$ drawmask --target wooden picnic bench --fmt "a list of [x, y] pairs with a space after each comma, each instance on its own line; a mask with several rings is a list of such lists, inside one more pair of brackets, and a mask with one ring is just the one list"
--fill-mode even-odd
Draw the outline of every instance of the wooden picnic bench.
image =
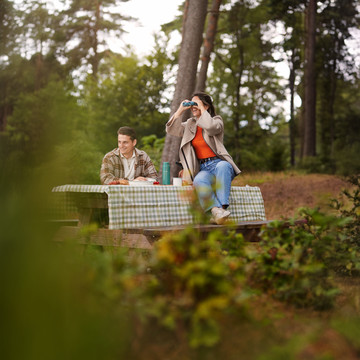
[[[78, 221], [76, 226], [70, 226], [67, 219], [60, 219], [59, 223], [63, 222], [55, 236], [56, 241], [75, 238], [81, 243], [105, 246], [123, 246], [134, 248], [152, 249], [153, 243], [166, 234], [178, 232], [183, 230], [189, 225], [198, 231], [203, 236], [216, 229], [222, 232], [234, 231], [242, 234], [247, 241], [254, 242], [259, 240], [258, 235], [261, 227], [269, 223], [266, 219], [264, 205], [259, 187], [232, 187], [230, 198], [231, 224], [227, 225], [195, 224], [189, 209], [192, 205], [189, 194], [193, 191], [192, 187], [154, 186], [133, 187], [129, 186], [73, 185], [64, 185], [53, 189], [53, 195], [62, 195], [72, 208], [71, 213], [78, 212]], [[82, 231], [83, 227], [92, 223], [97, 223], [99, 227], [96, 231], [87, 233]]]
[[[81, 227], [75, 226], [61, 226], [56, 233], [54, 241], [62, 241], [65, 239], [77, 239], [80, 244], [89, 244], [103, 246], [110, 246], [149, 249], [153, 248], [153, 244], [163, 236], [170, 233], [176, 233], [185, 230], [187, 226], [160, 227], [148, 228], [128, 229], [124, 230], [120, 229], [111, 230], [107, 228], [98, 228], [95, 232], [84, 233]], [[199, 232], [200, 236], [205, 236], [212, 231], [217, 230], [225, 233], [232, 231], [243, 234], [246, 241], [253, 242], [259, 241], [258, 235], [261, 227], [269, 223], [271, 221], [250, 221], [238, 224], [220, 225], [191, 225], [192, 230]]]

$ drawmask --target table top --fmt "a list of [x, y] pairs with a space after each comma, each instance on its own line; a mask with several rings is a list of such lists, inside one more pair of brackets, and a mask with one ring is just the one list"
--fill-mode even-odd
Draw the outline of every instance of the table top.
[[[109, 229], [119, 229], [184, 225], [194, 223], [194, 217], [191, 211], [192, 206], [193, 190], [193, 186], [151, 185], [135, 186], [113, 185], [76, 185], [69, 184], [53, 188], [53, 193], [106, 193], [108, 197], [109, 221]], [[229, 200], [230, 220], [237, 222], [247, 221], [266, 220], [263, 198], [259, 187], [252, 187], [247, 185], [243, 187], [236, 186], [232, 186]]]
[[57, 186], [52, 189], [52, 192], [86, 192], [103, 193], [107, 193], [108, 189], [110, 185], [92, 185], [72, 184], [67, 184], [65, 185]]

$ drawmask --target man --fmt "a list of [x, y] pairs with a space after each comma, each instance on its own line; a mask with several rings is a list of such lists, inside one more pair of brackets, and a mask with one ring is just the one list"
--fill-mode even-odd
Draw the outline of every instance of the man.
[[148, 177], [156, 181], [158, 174], [149, 156], [143, 151], [139, 150], [135, 147], [137, 143], [136, 134], [132, 128], [125, 126], [118, 129], [118, 147], [106, 154], [103, 159], [100, 174], [100, 180], [103, 185], [114, 184], [128, 184], [130, 180], [135, 180], [146, 181]]

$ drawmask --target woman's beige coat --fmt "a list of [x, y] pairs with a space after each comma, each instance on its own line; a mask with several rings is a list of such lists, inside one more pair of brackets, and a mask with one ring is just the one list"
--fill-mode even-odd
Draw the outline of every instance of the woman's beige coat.
[[213, 117], [206, 111], [197, 119], [193, 117], [184, 122], [181, 122], [181, 117], [174, 119], [174, 115], [166, 124], [166, 132], [174, 136], [182, 137], [179, 154], [180, 160], [184, 168], [183, 177], [184, 180], [191, 184], [194, 178], [199, 171], [200, 167], [199, 160], [197, 159], [195, 151], [191, 143], [196, 134], [197, 125], [203, 129], [203, 137], [205, 141], [216, 155], [223, 160], [228, 161], [234, 169], [236, 176], [241, 172], [223, 145], [224, 129], [224, 125], [221, 116], [217, 115]]

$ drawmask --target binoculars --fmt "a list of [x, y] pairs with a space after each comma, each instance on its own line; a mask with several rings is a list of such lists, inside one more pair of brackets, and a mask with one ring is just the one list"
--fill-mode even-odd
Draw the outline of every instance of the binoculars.
[[193, 105], [197, 106], [198, 104], [196, 102], [190, 101], [188, 102], [183, 102], [183, 104], [182, 105], [186, 107], [191, 106], [195, 106]]

